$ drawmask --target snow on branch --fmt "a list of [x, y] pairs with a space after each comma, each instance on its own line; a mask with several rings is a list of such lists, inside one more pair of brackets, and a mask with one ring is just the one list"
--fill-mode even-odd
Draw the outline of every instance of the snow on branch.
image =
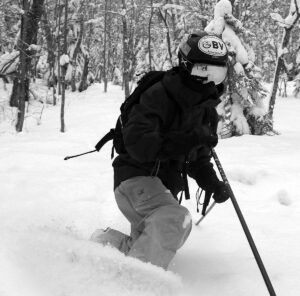
[[25, 14], [25, 11], [22, 9], [17, 5], [11, 5], [9, 9], [11, 13], [16, 14], [22, 15]]
[[276, 21], [279, 26], [283, 26], [284, 27], [286, 26], [285, 21], [282, 17], [282, 16], [277, 13], [270, 13], [271, 18], [275, 21]]
[[[232, 6], [230, 0], [221, 0], [215, 5], [214, 14], [214, 18], [210, 22], [205, 29], [206, 33], [220, 35], [225, 43], [229, 52], [229, 56], [227, 84], [227, 100], [225, 96], [226, 103], [223, 104], [223, 112], [220, 114], [228, 114], [222, 117], [220, 130], [223, 131], [223, 126], [230, 130], [226, 134], [226, 138], [228, 135], [257, 134], [265, 134], [269, 127], [269, 122], [266, 117], [266, 109], [262, 100], [266, 97], [267, 93], [261, 83], [261, 70], [253, 64], [255, 56], [251, 56], [251, 49], [244, 40], [256, 37], [253, 33], [244, 28], [241, 22], [232, 15]], [[239, 38], [238, 34], [243, 35], [243, 40]], [[223, 137], [222, 133], [219, 134]]]
[[244, 34], [245, 35], [251, 37], [255, 37], [255, 34], [243, 27], [243, 25], [241, 21], [237, 19], [231, 14], [226, 13], [224, 16], [224, 18], [227, 24], [231, 26], [234, 30], [235, 32]]
[[69, 64], [70, 60], [69, 56], [65, 54], [63, 54], [60, 58], [60, 66], [64, 66], [68, 64]]
[[291, 0], [290, 8], [288, 16], [285, 19], [277, 13], [271, 13], [270, 15], [274, 21], [276, 21], [279, 26], [289, 29], [290, 28], [292, 28], [298, 19], [300, 14], [299, 6], [300, 2], [299, 0]]
[[166, 4], [161, 8], [164, 10], [171, 9], [184, 10], [185, 8], [184, 6], [175, 4]]
[[16, 71], [18, 63], [19, 63], [19, 51], [14, 51], [11, 53], [7, 53], [1, 56], [0, 57], [0, 74], [7, 75], [12, 73]]
[[41, 50], [41, 46], [39, 45], [34, 44], [30, 44], [28, 48], [28, 50], [35, 51], [35, 52], [39, 52]]
[[279, 47], [278, 50], [278, 57], [281, 57], [289, 52], [288, 48], [287, 47], [283, 48]]
[[153, 5], [153, 8], [159, 8], [164, 4], [160, 3], [153, 3], [152, 7]]

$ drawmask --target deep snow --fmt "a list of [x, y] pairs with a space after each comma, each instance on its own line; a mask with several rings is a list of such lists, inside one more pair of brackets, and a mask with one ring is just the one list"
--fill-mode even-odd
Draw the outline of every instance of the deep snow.
[[[36, 119], [27, 118], [24, 132], [19, 134], [8, 132], [0, 134], [0, 296], [40, 295], [65, 296], [82, 295], [86, 296], [101, 295], [157, 295], [262, 296], [268, 293], [231, 203], [217, 205], [199, 226], [195, 226], [186, 244], [178, 253], [167, 272], [159, 268], [124, 256], [115, 250], [89, 241], [89, 237], [95, 229], [109, 226], [128, 233], [129, 225], [119, 212], [115, 203], [112, 188], [112, 173], [109, 144], [101, 152], [66, 161], [62, 160], [65, 156], [91, 150], [102, 135], [114, 124], [123, 95], [118, 87], [110, 86], [107, 94], [103, 94], [103, 85], [95, 84], [84, 93], [68, 94], [66, 112], [67, 133], [59, 133], [59, 107], [49, 106], [44, 110], [41, 125], [36, 125]], [[277, 136], [244, 136], [221, 140], [216, 150], [231, 184], [277, 294], [285, 296], [296, 296], [300, 294], [300, 256], [299, 252], [300, 230], [300, 212], [298, 195], [300, 191], [300, 121], [299, 117], [300, 100], [290, 97], [277, 99], [275, 110], [275, 127], [281, 134]], [[190, 210], [196, 222], [201, 217], [196, 211], [195, 199], [183, 202]], [[196, 185], [191, 179], [190, 183], [192, 195], [196, 192]]]

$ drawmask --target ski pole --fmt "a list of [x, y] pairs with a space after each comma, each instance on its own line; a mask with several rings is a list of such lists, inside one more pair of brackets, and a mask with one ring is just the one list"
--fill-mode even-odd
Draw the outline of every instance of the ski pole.
[[91, 153], [93, 153], [97, 151], [96, 149], [94, 150], [93, 150], [79, 154], [71, 156], [67, 156], [63, 159], [66, 160], [77, 157]]
[[213, 208], [216, 204], [216, 202], [213, 202], [208, 208], [206, 211], [206, 213], [207, 214], [203, 215], [202, 216], [195, 224], [195, 225], [199, 225], [199, 224], [205, 217]]
[[244, 218], [230, 185], [222, 166], [216, 153], [214, 149], [212, 148], [211, 150], [212, 154], [221, 176], [228, 189], [230, 194], [230, 198], [232, 202], [239, 219], [252, 251], [261, 273], [266, 285], [269, 292], [270, 296], [276, 296], [276, 294], [273, 287], [269, 277], [263, 263], [255, 244], [249, 229]]
[[[66, 160], [77, 157], [91, 153], [98, 152], [99, 152], [102, 147], [109, 141], [113, 139], [115, 134], [115, 130], [113, 129], [112, 129], [96, 144], [95, 149], [96, 150], [93, 150], [79, 154], [71, 156], [68, 156], [63, 159]], [[113, 157], [113, 148], [112, 150], [112, 159]]]

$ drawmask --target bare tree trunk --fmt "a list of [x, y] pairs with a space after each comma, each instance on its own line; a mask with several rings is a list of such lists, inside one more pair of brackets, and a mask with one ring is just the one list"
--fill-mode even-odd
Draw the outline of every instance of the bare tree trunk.
[[[198, 0], [199, 2], [200, 7], [200, 11], [205, 11], [205, 8], [207, 4], [206, 5], [206, 0]], [[208, 21], [205, 19], [201, 19], [200, 22], [201, 20], [202, 29], [204, 29], [207, 25]]]
[[107, 52], [107, 20], [108, 0], [105, 0], [104, 20], [104, 41], [103, 58], [103, 71], [104, 89], [105, 94], [107, 91], [107, 55], [106, 50]]
[[[130, 95], [129, 80], [129, 43], [128, 32], [127, 15], [126, 14], [122, 17], [123, 31], [123, 82], [125, 94], [125, 97], [128, 97]], [[125, 12], [126, 10], [126, 4], [125, 0], [122, 0], [123, 8]]]
[[[109, 14], [108, 17], [108, 23], [107, 27], [108, 27], [107, 33], [108, 43], [108, 48], [107, 52], [108, 52], [107, 58], [107, 62], [106, 79], [107, 81], [112, 80], [112, 75], [109, 75], [109, 73], [113, 73], [111, 65], [111, 63], [112, 47], [111, 44], [112, 44], [111, 39], [111, 34], [112, 14]], [[108, 10], [111, 11], [112, 9], [112, 0], [109, 0], [109, 5]]]
[[61, 37], [60, 33], [61, 25], [61, 2], [62, 1], [58, 0], [58, 24], [57, 47], [57, 61], [58, 67], [57, 65], [58, 77], [58, 95], [61, 95], [61, 72], [60, 65], [61, 47]]
[[[278, 89], [279, 76], [282, 69], [285, 65], [284, 64], [283, 56], [278, 56], [278, 57], [275, 71], [274, 76], [269, 104], [269, 113], [268, 113], [270, 121], [273, 123], [273, 113], [276, 99], [277, 87]], [[281, 47], [282, 49], [286, 48], [289, 42], [290, 37], [292, 29], [293, 29], [300, 16], [299, 8], [298, 5], [298, 1], [294, 0], [295, 7], [296, 9], [295, 13], [297, 13], [297, 15], [292, 24], [288, 27], [284, 27], [284, 32]], [[292, 1], [291, 4], [292, 6]]]
[[[65, 95], [66, 83], [65, 79], [66, 71], [66, 66], [68, 65], [63, 65], [62, 68], [62, 90], [61, 109], [61, 117], [60, 115], [61, 121], [61, 127], [60, 131], [63, 132], [65, 132], [65, 123], [64, 119], [65, 99]], [[68, 13], [68, 0], [65, 0], [65, 10], [64, 29], [64, 55], [67, 55], [67, 31]]]
[[20, 66], [19, 79], [14, 80], [14, 90], [17, 97], [13, 98], [13, 95], [11, 98], [11, 105], [15, 99], [17, 103], [19, 112], [17, 120], [16, 129], [19, 133], [22, 131], [24, 122], [25, 114], [25, 108], [26, 102], [29, 98], [29, 74], [30, 68], [33, 52], [28, 49], [29, 45], [36, 44], [37, 40], [38, 25], [42, 14], [43, 8], [44, 0], [33, 0], [30, 8], [30, 1], [26, 0], [23, 0], [23, 7], [24, 13], [22, 16], [21, 34], [21, 38], [18, 45], [20, 49]]
[[[47, 62], [49, 65], [49, 75], [47, 83], [48, 84], [48, 88], [53, 88], [53, 104], [55, 107], [56, 103], [56, 97], [55, 92], [56, 92], [55, 88], [56, 80], [54, 69], [55, 65], [55, 56], [56, 44], [51, 31], [50, 25], [48, 19], [46, 8], [45, 8], [43, 12], [42, 23], [43, 21], [43, 27], [45, 32], [45, 36], [47, 43], [47, 49], [48, 53]], [[55, 11], [57, 11], [57, 1], [56, 4]]]
[[152, 68], [152, 61], [151, 44], [151, 26], [152, 20], [154, 13], [153, 4], [153, 0], [151, 0], [151, 7], [150, 16], [148, 24], [148, 47], [149, 63], [149, 69], [151, 72]]
[[[272, 87], [271, 91], [271, 95], [269, 103], [269, 117], [272, 121], [273, 117], [273, 113], [276, 99], [276, 95], [278, 87], [280, 75], [280, 73], [284, 65], [283, 57], [281, 56], [279, 56], [277, 60], [276, 68], [275, 70]], [[288, 45], [289, 40], [292, 27], [290, 28], [285, 28], [281, 47], [284, 48]]]
[[77, 58], [80, 48], [82, 40], [84, 29], [84, 21], [83, 16], [81, 13], [80, 24], [80, 30], [79, 35], [77, 39], [76, 44], [71, 61], [72, 70], [71, 85], [72, 92], [75, 92], [76, 90], [76, 76], [75, 78], [76, 72], [77, 62]]
[[171, 66], [172, 64], [172, 55], [171, 44], [170, 31], [169, 26], [167, 20], [167, 11], [164, 16], [161, 10], [161, 9], [159, 9], [159, 11], [161, 18], [163, 21], [164, 22], [167, 33], [166, 32], [167, 46], [169, 56], [169, 60]]
[[88, 85], [87, 80], [88, 73], [88, 69], [89, 59], [87, 55], [86, 54], [84, 61], [84, 65], [81, 77], [81, 79], [78, 90], [80, 91], [78, 92], [81, 92], [87, 89]]

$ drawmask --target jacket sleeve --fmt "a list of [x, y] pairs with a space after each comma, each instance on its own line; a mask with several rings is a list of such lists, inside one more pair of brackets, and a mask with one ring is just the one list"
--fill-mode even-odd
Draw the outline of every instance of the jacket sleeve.
[[129, 118], [122, 131], [125, 146], [128, 153], [132, 158], [142, 163], [155, 161], [162, 146], [163, 139], [162, 132], [162, 127], [166, 119], [166, 113], [168, 109], [166, 105], [166, 100], [164, 100], [164, 93], [156, 86], [154, 86], [141, 95], [139, 104], [134, 105], [129, 115]]
[[199, 148], [198, 156], [196, 160], [192, 162], [189, 163], [188, 170], [188, 175], [193, 178], [202, 189], [209, 192], [214, 192], [214, 190], [217, 185], [220, 181], [219, 180], [211, 162], [211, 154], [209, 149], [205, 147], [204, 147], [200, 149]]

